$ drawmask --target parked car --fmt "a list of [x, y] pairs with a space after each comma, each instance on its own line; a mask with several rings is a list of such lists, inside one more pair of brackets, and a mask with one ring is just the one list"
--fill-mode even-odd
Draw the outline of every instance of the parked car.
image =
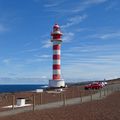
[[105, 82], [104, 82], [105, 86], [109, 83]]
[[93, 83], [92, 83], [84, 86], [84, 87], [86, 90], [89, 89], [99, 89], [103, 87], [103, 85], [101, 83], [97, 82]]
[[107, 84], [107, 82], [99, 82], [104, 88]]
[[91, 84], [88, 84], [83, 87], [86, 89], [86, 90], [91, 88]]

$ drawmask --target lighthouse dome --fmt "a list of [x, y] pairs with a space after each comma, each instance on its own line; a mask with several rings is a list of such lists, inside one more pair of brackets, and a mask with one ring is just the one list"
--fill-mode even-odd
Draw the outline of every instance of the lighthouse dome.
[[53, 28], [58, 29], [60, 28], [58, 24], [55, 24], [53, 27]]

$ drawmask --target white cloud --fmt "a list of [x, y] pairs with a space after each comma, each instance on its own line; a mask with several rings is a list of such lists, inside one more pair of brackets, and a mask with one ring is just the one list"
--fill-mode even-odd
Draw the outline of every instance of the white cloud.
[[110, 2], [106, 8], [106, 10], [111, 10], [116, 9], [120, 6], [116, 6], [119, 4], [118, 3], [117, 1], [113, 1], [111, 2]]
[[15, 73], [9, 72], [8, 74], [10, 77], [13, 76], [11, 77], [16, 76], [18, 75]]
[[46, 4], [43, 6], [47, 8], [50, 7], [54, 7], [60, 4], [58, 3], [52, 3], [50, 4]]
[[24, 47], [27, 47], [31, 45], [32, 43], [33, 42], [28, 42], [24, 44]]
[[113, 38], [120, 37], [120, 31], [118, 31], [116, 32], [104, 34], [99, 37], [102, 39], [108, 39]]
[[42, 79], [47, 79], [49, 77], [45, 76], [41, 76]]
[[76, 31], [74, 32], [81, 32], [92, 31], [90, 29], [86, 28], [78, 28], [74, 30]]
[[92, 63], [97, 64], [104, 64], [109, 65], [107, 64], [111, 65], [109, 64], [115, 64], [119, 63], [120, 57], [119, 55], [119, 58], [115, 58], [111, 56], [112, 57], [102, 57], [99, 55], [95, 55], [87, 57], [89, 56], [80, 56], [77, 52], [77, 54], [72, 53], [74, 54], [69, 55], [68, 53], [68, 55], [64, 54], [66, 55], [62, 58], [64, 61], [64, 63], [62, 64], [67, 65], [82, 64], [94, 64]]
[[65, 52], [66, 53], [70, 53], [75, 54], [73, 53], [77, 54], [77, 56], [80, 57], [78, 55], [81, 55], [81, 57], [83, 57], [87, 55], [95, 55], [93, 56], [98, 55], [101, 53], [101, 54], [104, 53], [106, 55], [108, 53], [114, 54], [112, 53], [116, 54], [120, 53], [118, 52], [120, 47], [120, 45], [118, 44], [114, 44], [110, 45], [112, 44], [100, 45], [91, 45], [93, 44], [87, 45], [83, 45], [79, 44], [81, 45], [78, 44], [78, 46], [70, 47], [69, 49], [65, 50], [64, 51], [63, 56]]
[[75, 16], [69, 19], [68, 22], [69, 23], [65, 23], [67, 24], [61, 26], [61, 28], [67, 28], [80, 23], [81, 22], [88, 17], [86, 16], [88, 15], [82, 15], [84, 16], [77, 15], [79, 16]]
[[57, 1], [59, 0], [55, 1], [57, 0], [52, 0], [50, 1], [46, 1], [49, 3], [47, 3], [43, 6], [47, 8], [56, 7], [62, 4], [63, 3], [65, 3], [63, 2], [67, 0], [63, 0]]
[[[77, 1], [73, 1], [72, 6], [71, 4], [68, 8], [68, 5], [66, 8], [66, 3], [69, 2], [69, 0], [66, 2], [66, 0], [64, 4], [64, 0], [63, 1], [63, 3], [62, 1], [60, 6], [58, 3], [60, 2], [56, 1], [58, 2], [55, 1], [50, 4], [46, 5], [48, 6], [47, 8], [48, 11], [62, 13], [62, 14], [65, 13], [65, 14], [68, 13], [77, 13], [83, 11], [84, 11], [90, 7], [94, 5], [96, 5], [104, 3], [108, 1], [109, 0], [85, 0], [78, 2], [80, 1], [75, 2]], [[50, 5], [50, 9], [48, 9], [48, 8]], [[59, 7], [57, 6], [59, 5]]]
[[7, 29], [4, 25], [0, 24], [0, 33], [8, 31], [8, 27]]
[[120, 37], [120, 31], [112, 31], [114, 32], [102, 33], [98, 33], [89, 35], [84, 37], [86, 39], [87, 38], [88, 39], [95, 38], [96, 39], [109, 40], [113, 38], [115, 39], [119, 39]]
[[41, 1], [39, 0], [32, 0], [37, 3]]
[[64, 33], [63, 40], [64, 44], [66, 42], [71, 42], [72, 41], [74, 37], [74, 33], [70, 32], [66, 33]]
[[41, 58], [34, 58], [32, 59], [33, 58], [25, 60], [24, 64], [30, 64], [38, 62], [42, 62], [44, 60]]
[[[75, 79], [75, 77], [81, 79], [79, 78], [90, 79], [102, 79], [107, 78], [107, 79], [111, 78], [115, 76], [120, 76], [119, 74], [120, 62], [120, 57], [119, 52], [117, 53], [115, 52], [113, 55], [112, 51], [116, 51], [117, 50], [115, 49], [120, 48], [120, 45], [116, 45], [118, 44], [114, 45], [87, 45], [75, 47], [73, 47], [69, 49], [64, 51], [63, 56], [63, 58], [62, 58], [64, 62], [62, 64], [62, 69], [65, 77], [68, 78], [72, 78], [73, 74]], [[86, 51], [85, 53], [80, 52], [83, 50], [87, 50]]]
[[113, 55], [103, 55], [99, 56], [100, 60], [101, 58], [104, 59], [109, 59], [114, 63], [118, 63], [120, 60], [120, 55], [118, 54], [113, 54], [115, 55], [111, 54]]
[[48, 55], [44, 54], [46, 55], [42, 55], [39, 57], [44, 58], [50, 58], [51, 55]]
[[2, 61], [2, 62], [7, 65], [10, 64], [11, 60], [11, 59], [8, 58], [7, 60], [7, 58]]
[[45, 54], [43, 55], [35, 55], [36, 57], [43, 58], [50, 58], [52, 56], [50, 55]]
[[74, 7], [76, 8], [71, 9], [71, 12], [77, 12], [84, 11], [88, 8], [96, 4], [100, 4], [105, 2], [109, 0], [84, 0], [84, 1], [79, 3], [78, 6]]
[[98, 4], [103, 3], [109, 0], [85, 0], [84, 3], [85, 4]]
[[68, 78], [72, 78], [73, 75], [75, 79], [76, 78], [80, 78], [78, 79], [82, 78], [87, 79], [85, 78], [90, 79], [102, 79], [107, 78], [107, 79], [111, 77], [111, 78], [115, 76], [120, 76], [119, 74], [119, 70], [120, 64], [118, 60], [117, 63], [115, 61], [111, 61], [111, 59], [107, 59], [105, 58], [99, 59], [99, 58], [97, 59], [92, 59], [91, 62], [89, 58], [87, 61], [83, 60], [84, 61], [78, 60], [74, 60], [74, 61], [69, 59], [66, 63], [62, 68], [62, 72], [63, 72], [65, 77]]
[[45, 48], [48, 48], [52, 46], [52, 44], [49, 38], [48, 40], [47, 40], [43, 42], [43, 46], [41, 47]]
[[41, 62], [46, 62], [48, 60], [52, 60], [51, 57], [51, 55], [45, 54], [41, 55], [34, 55], [34, 57], [32, 58], [26, 59], [24, 62], [24, 64], [30, 64], [38, 62], [38, 63]]
[[23, 52], [35, 52], [41, 50], [37, 48], [35, 48], [33, 49], [24, 50], [21, 52], [25, 53]]

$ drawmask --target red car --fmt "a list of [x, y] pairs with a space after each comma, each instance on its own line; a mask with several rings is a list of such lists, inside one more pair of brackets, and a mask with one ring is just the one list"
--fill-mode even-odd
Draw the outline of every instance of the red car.
[[85, 88], [86, 89], [99, 89], [103, 87], [101, 84], [102, 83], [90, 83], [92, 84], [85, 85], [84, 89]]

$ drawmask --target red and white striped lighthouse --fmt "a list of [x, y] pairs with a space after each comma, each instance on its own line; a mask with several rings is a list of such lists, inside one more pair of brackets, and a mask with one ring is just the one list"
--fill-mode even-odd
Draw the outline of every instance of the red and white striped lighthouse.
[[61, 54], [61, 46], [62, 38], [61, 40], [62, 32], [61, 33], [60, 28], [58, 24], [56, 24], [53, 26], [53, 30], [51, 34], [52, 37], [51, 42], [53, 42], [53, 71], [52, 80], [49, 80], [49, 86], [52, 87], [64, 87], [65, 85], [65, 83], [63, 79], [61, 79], [61, 60], [60, 62], [61, 58], [60, 60]]

